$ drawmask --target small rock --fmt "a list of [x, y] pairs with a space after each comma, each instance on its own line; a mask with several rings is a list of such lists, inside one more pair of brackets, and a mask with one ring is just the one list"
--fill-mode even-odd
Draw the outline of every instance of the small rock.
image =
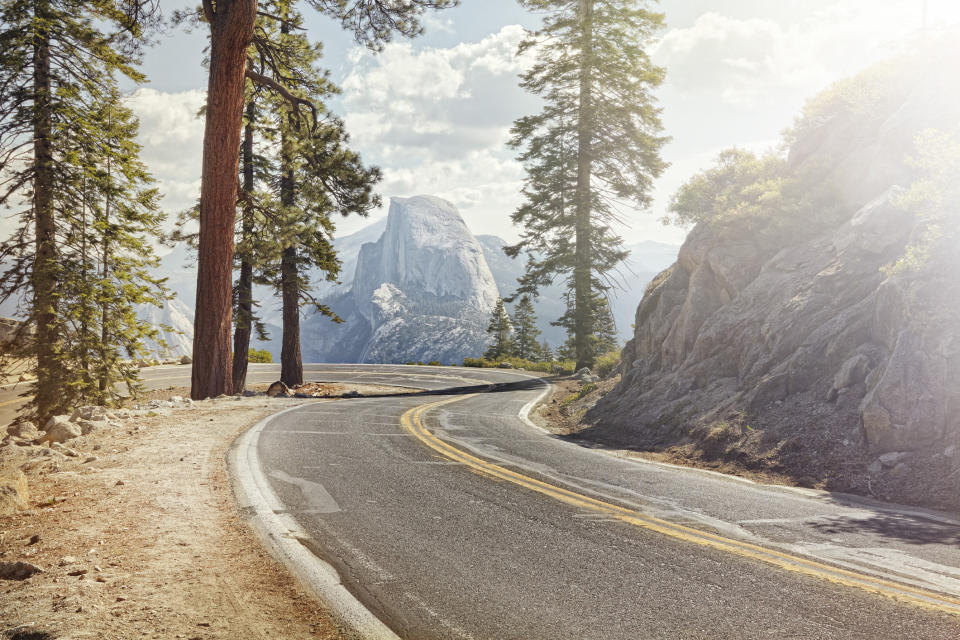
[[954, 445], [950, 445], [944, 450], [943, 455], [951, 458], [955, 456], [958, 448]]
[[270, 397], [286, 396], [290, 394], [290, 390], [284, 382], [278, 381], [271, 384], [267, 391], [267, 395]]
[[78, 452], [57, 442], [51, 444], [52, 449], [69, 457], [77, 457], [79, 456]]
[[88, 456], [83, 462], [83, 464], [86, 464], [94, 462], [98, 460], [98, 456]]
[[180, 364], [192, 364], [192, 359], [189, 355], [185, 355], [180, 358]]
[[74, 557], [70, 555], [62, 557], [58, 564], [61, 567], [76, 563], [77, 559]]
[[88, 573], [89, 570], [85, 568], [77, 569], [68, 572], [67, 575], [74, 577], [82, 576]]
[[52, 416], [45, 425], [45, 434], [38, 439], [36, 443], [61, 443], [73, 439], [82, 435], [80, 427], [70, 421], [69, 416]]
[[29, 440], [32, 440], [39, 437], [39, 432], [35, 424], [31, 422], [25, 421], [10, 425], [7, 429], [8, 435]]
[[85, 419], [80, 419], [77, 423], [80, 428], [83, 435], [87, 435], [95, 431], [102, 430], [111, 425], [104, 419], [91, 420]]
[[30, 538], [27, 544], [32, 545], [36, 544], [40, 542], [41, 538], [39, 534], [35, 534], [30, 537]]
[[361, 395], [358, 391], [354, 390], [352, 390], [345, 393], [344, 393], [342, 397], [347, 398], [356, 398], [361, 397]]
[[43, 570], [39, 567], [30, 563], [18, 561], [16, 562], [0, 562], [0, 579], [22, 581], [38, 573], [43, 573]]
[[908, 454], [901, 452], [891, 452], [880, 455], [878, 459], [884, 468], [893, 468]]
[[121, 480], [117, 480], [114, 486], [123, 486], [125, 483]]
[[179, 404], [184, 402], [184, 401], [183, 397], [179, 396], [173, 396], [169, 398], [169, 402], [176, 404]]
[[867, 470], [870, 475], [875, 476], [880, 474], [883, 468], [883, 466], [879, 460], [875, 460], [868, 466]]
[[906, 477], [910, 472], [910, 467], [906, 463], [900, 462], [889, 471], [889, 474], [892, 478], [899, 479]]

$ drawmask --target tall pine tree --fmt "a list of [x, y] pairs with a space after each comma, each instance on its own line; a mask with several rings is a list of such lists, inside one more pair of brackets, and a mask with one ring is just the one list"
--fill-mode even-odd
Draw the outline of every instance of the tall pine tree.
[[[32, 405], [41, 419], [68, 407], [91, 389], [91, 366], [100, 367], [97, 386], [120, 366], [104, 354], [109, 345], [115, 345], [119, 333], [105, 333], [93, 310], [104, 305], [107, 277], [93, 285], [91, 256], [102, 250], [107, 226], [99, 212], [111, 196], [116, 206], [154, 213], [154, 198], [146, 195], [138, 202], [140, 188], [150, 181], [145, 172], [127, 180], [138, 185], [133, 191], [117, 191], [102, 174], [113, 161], [118, 173], [133, 166], [126, 152], [136, 149], [131, 136], [112, 126], [131, 119], [121, 115], [112, 124], [99, 109], [104, 105], [117, 106], [116, 76], [122, 75], [137, 81], [143, 79], [134, 67], [143, 26], [148, 20], [148, 3], [132, 1], [1, 0], [0, 9], [0, 205], [18, 210], [18, 228], [0, 247], [0, 260], [6, 269], [0, 280], [0, 297], [17, 299], [30, 331], [19, 342], [19, 354], [32, 362], [36, 373]], [[119, 291], [120, 301], [134, 302], [144, 284], [132, 270], [116, 276], [128, 281]], [[100, 326], [100, 348], [93, 347], [93, 326]], [[101, 257], [107, 263], [120, 252], [113, 253]], [[124, 331], [132, 325], [120, 319]]]
[[[256, 31], [258, 0], [202, 0], [202, 14], [210, 29], [210, 55], [199, 215], [197, 300], [203, 302], [196, 308], [191, 396], [196, 400], [229, 392], [233, 390], [230, 330], [233, 309], [232, 282], [236, 196], [239, 187], [237, 151], [241, 145], [246, 77], [259, 85], [273, 88], [295, 103], [296, 99], [286, 91], [285, 84], [247, 67], [248, 47], [263, 40]], [[455, 6], [458, 0], [405, 0], [399, 3], [381, 0], [306, 0], [306, 4], [339, 22], [363, 44], [377, 49], [395, 33], [413, 37], [421, 32], [420, 18], [425, 9]], [[260, 17], [279, 21], [283, 18], [259, 11]]]
[[511, 356], [513, 351], [513, 346], [511, 338], [512, 326], [502, 298], [498, 298], [497, 302], [491, 316], [490, 322], [486, 332], [493, 337], [493, 341], [484, 355], [485, 359], [496, 360]]
[[513, 354], [522, 359], [537, 360], [540, 350], [540, 346], [536, 340], [540, 333], [536, 326], [536, 317], [532, 302], [528, 295], [523, 295], [515, 306], [512, 318], [512, 325], [514, 330], [513, 349]]
[[650, 204], [653, 181], [666, 168], [658, 153], [667, 139], [661, 136], [662, 123], [650, 91], [663, 81], [664, 71], [653, 65], [643, 47], [663, 25], [663, 15], [650, 11], [645, 0], [520, 0], [525, 7], [546, 12], [542, 29], [533, 33], [521, 44], [520, 51], [536, 50], [536, 62], [522, 77], [522, 86], [546, 103], [540, 114], [524, 117], [513, 123], [511, 146], [520, 150], [527, 174], [523, 203], [511, 218], [523, 228], [520, 242], [506, 249], [509, 255], [527, 254], [526, 270], [517, 292], [533, 294], [559, 277], [565, 278], [571, 295], [574, 350], [578, 368], [591, 365], [596, 354], [591, 347], [596, 320], [594, 299], [610, 288], [608, 275], [626, 256], [621, 240], [613, 231], [618, 203], [629, 203], [642, 208]]

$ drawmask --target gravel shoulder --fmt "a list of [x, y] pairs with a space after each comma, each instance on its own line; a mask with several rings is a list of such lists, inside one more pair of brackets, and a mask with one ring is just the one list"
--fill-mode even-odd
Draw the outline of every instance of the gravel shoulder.
[[0, 580], [0, 637], [16, 637], [17, 632], [31, 632], [30, 638], [345, 638], [324, 606], [313, 599], [263, 549], [236, 508], [226, 469], [226, 449], [239, 434], [266, 416], [305, 400], [254, 398], [221, 398], [142, 411], [119, 412], [109, 426], [65, 443], [71, 455], [46, 447], [25, 447], [11, 444], [0, 449], [0, 465], [22, 468], [29, 483], [28, 509], [0, 517], [0, 563], [28, 562], [44, 570], [24, 580]]

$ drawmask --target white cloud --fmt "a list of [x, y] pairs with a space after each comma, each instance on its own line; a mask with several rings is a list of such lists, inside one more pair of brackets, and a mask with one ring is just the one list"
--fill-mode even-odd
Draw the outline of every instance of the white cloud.
[[[519, 25], [508, 25], [476, 42], [464, 42], [448, 48], [418, 48], [408, 42], [392, 43], [379, 55], [358, 49], [347, 55], [352, 67], [342, 83], [346, 122], [354, 144], [368, 162], [384, 167], [384, 181], [378, 190], [387, 197], [426, 193], [448, 198], [458, 206], [476, 233], [513, 234], [508, 215], [519, 205], [523, 170], [506, 146], [512, 121], [537, 109], [536, 103], [518, 87], [518, 75], [531, 61], [529, 56], [518, 58], [515, 51], [525, 32]], [[347, 231], [355, 225], [348, 222], [342, 227]]]
[[794, 21], [779, 20], [775, 11], [763, 17], [732, 17], [713, 11], [700, 15], [692, 25], [667, 31], [655, 52], [656, 61], [668, 68], [668, 82], [671, 87], [690, 93], [719, 95], [725, 103], [746, 109], [754, 109], [782, 101], [785, 95], [814, 93], [840, 77], [856, 71], [895, 52], [897, 44], [917, 28], [919, 17], [915, 3], [902, 0], [877, 0], [868, 3], [860, 0], [837, 0], [807, 14], [803, 19]]
[[138, 140], [142, 146], [141, 158], [159, 182], [160, 189], [164, 195], [163, 208], [173, 215], [193, 204], [199, 195], [202, 160], [203, 119], [196, 116], [205, 102], [205, 92], [198, 90], [170, 93], [160, 91], [150, 88], [140, 88], [127, 97], [127, 103], [140, 120], [140, 131]]

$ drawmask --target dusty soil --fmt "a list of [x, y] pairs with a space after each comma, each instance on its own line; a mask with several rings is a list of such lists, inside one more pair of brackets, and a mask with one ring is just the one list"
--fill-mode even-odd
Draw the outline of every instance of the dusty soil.
[[[533, 420], [552, 432], [613, 450], [620, 454], [684, 466], [695, 467], [748, 478], [757, 482], [853, 493], [887, 501], [957, 512], [960, 492], [960, 471], [954, 459], [940, 454], [922, 465], [908, 454], [888, 463], [890, 473], [879, 475], [869, 470], [870, 461], [857, 446], [857, 441], [838, 428], [827, 417], [818, 415], [810, 407], [784, 406], [782, 412], [797, 411], [809, 416], [809, 421], [818, 427], [772, 437], [774, 433], [740, 415], [719, 423], [692, 426], [681, 441], [650, 445], [611, 438], [591, 430], [595, 425], [588, 421], [587, 413], [620, 380], [617, 376], [587, 387], [570, 377], [554, 380], [555, 389], [550, 398], [538, 407]], [[910, 473], [898, 473], [900, 461], [912, 465]]]
[[[553, 380], [554, 388], [549, 398], [537, 407], [532, 418], [538, 425], [554, 433], [597, 444], [605, 444], [592, 438], [590, 432], [591, 425], [584, 420], [585, 414], [611, 389], [619, 382], [619, 375], [604, 380], [589, 387], [570, 377]], [[661, 462], [710, 470], [748, 478], [761, 483], [794, 486], [801, 485], [788, 474], [748, 466], [735, 459], [709, 458], [699, 446], [692, 442], [657, 450], [644, 451], [610, 446], [611, 450], [623, 455]]]
[[[10, 446], [34, 452], [24, 466], [30, 485], [30, 510], [0, 518], [0, 562], [26, 561], [45, 570], [23, 581], [0, 581], [0, 637], [43, 638], [345, 638], [323, 605], [308, 596], [288, 574], [268, 556], [236, 510], [226, 470], [225, 453], [236, 436], [268, 414], [304, 400], [255, 398], [209, 400], [182, 407], [136, 412], [130, 418], [116, 420], [120, 426], [96, 431], [66, 444], [79, 455], [71, 458], [52, 451], [38, 457], [34, 448]], [[166, 399], [169, 391], [152, 394]]]

